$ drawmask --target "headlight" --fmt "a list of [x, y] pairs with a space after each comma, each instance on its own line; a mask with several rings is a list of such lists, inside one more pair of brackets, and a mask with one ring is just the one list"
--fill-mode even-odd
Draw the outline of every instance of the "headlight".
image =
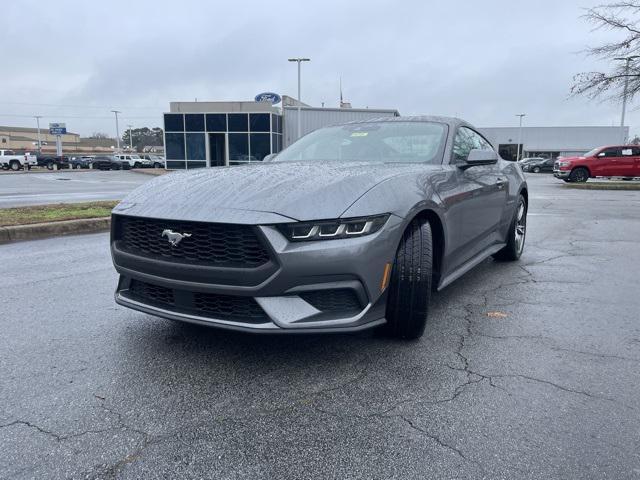
[[358, 237], [374, 233], [382, 228], [390, 214], [377, 215], [377, 216], [309, 222], [299, 222], [295, 223], [278, 225], [279, 230], [291, 241], [307, 241], [340, 239]]
[[558, 161], [557, 164], [560, 167], [565, 167], [570, 165], [570, 162], [566, 161]]

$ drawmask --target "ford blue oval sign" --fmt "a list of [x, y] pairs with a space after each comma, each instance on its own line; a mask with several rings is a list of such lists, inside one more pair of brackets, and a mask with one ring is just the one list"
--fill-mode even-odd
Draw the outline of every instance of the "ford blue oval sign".
[[255, 101], [260, 102], [269, 102], [274, 105], [280, 103], [281, 101], [281, 97], [277, 93], [269, 92], [259, 93], [255, 98]]

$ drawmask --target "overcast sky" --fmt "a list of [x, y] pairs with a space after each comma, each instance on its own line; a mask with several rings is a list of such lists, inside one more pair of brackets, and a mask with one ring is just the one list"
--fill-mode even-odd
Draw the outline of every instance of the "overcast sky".
[[[302, 100], [312, 105], [338, 106], [340, 75], [345, 99], [355, 107], [397, 108], [402, 114], [438, 114], [459, 116], [481, 127], [517, 125], [516, 113], [526, 113], [525, 124], [537, 126], [572, 125], [618, 125], [621, 105], [568, 97], [574, 73], [607, 67], [579, 51], [613, 36], [610, 32], [593, 32], [581, 17], [585, 8], [600, 3], [586, 0], [546, 1], [408, 1], [346, 0], [298, 1], [102, 1], [24, 0], [2, 4], [3, 69], [0, 93], [0, 125], [36, 126], [30, 115], [44, 115], [42, 122], [65, 121], [69, 130], [86, 135], [96, 131], [116, 135], [112, 109], [122, 110], [122, 125], [162, 126], [161, 113], [168, 110], [169, 101], [250, 100], [258, 93], [267, 90], [296, 96], [296, 70], [286, 59], [292, 56], [309, 56], [313, 62], [303, 65]], [[640, 133], [640, 112], [632, 104], [627, 123], [634, 133]]]

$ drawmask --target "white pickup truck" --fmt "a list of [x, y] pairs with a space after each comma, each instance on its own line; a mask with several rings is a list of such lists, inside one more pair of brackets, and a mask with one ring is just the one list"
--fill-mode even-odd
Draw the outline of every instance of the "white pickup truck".
[[10, 150], [0, 150], [0, 168], [5, 169], [10, 169], [16, 171], [25, 168], [29, 168], [37, 165], [37, 157], [34, 155], [23, 154], [21, 155], [16, 155], [14, 151]]

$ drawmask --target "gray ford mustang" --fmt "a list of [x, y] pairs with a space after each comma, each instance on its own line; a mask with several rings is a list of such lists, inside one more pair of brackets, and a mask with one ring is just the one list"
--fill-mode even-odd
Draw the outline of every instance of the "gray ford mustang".
[[501, 260], [518, 260], [525, 242], [528, 190], [519, 165], [500, 159], [491, 144], [468, 123], [451, 117], [400, 117], [356, 122], [320, 129], [307, 135], [272, 158], [258, 164], [175, 173], [158, 178], [135, 190], [113, 210], [111, 245], [112, 258], [120, 277], [115, 297], [117, 303], [147, 313], [176, 320], [252, 332], [351, 332], [379, 326], [392, 336], [409, 339], [422, 336], [428, 317], [431, 291], [442, 289], [490, 255]]

